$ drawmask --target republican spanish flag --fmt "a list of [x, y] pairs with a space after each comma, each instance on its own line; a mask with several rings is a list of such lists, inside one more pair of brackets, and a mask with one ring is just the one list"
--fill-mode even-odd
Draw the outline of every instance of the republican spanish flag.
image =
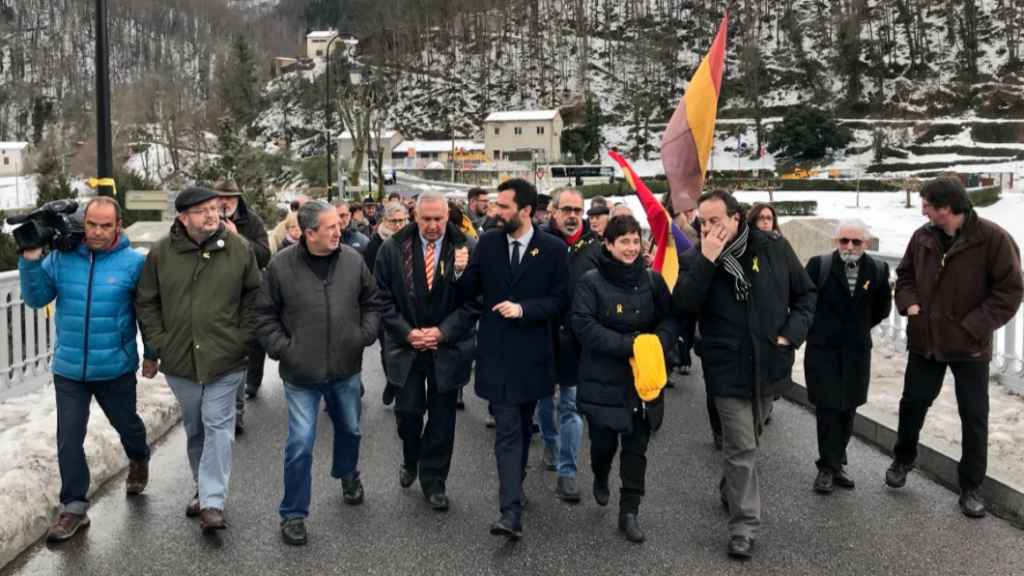
[[662, 162], [671, 189], [673, 206], [677, 213], [694, 208], [702, 189], [712, 150], [718, 102], [725, 61], [728, 27], [728, 11], [726, 10], [712, 45], [690, 82], [680, 103], [670, 120], [662, 139]]
[[651, 230], [651, 237], [657, 248], [651, 268], [662, 275], [670, 291], [674, 288], [679, 272], [678, 254], [675, 237], [672, 230], [674, 226], [668, 213], [642, 180], [635, 173], [626, 159], [613, 149], [608, 155], [621, 167], [625, 179], [638, 196], [645, 210]]

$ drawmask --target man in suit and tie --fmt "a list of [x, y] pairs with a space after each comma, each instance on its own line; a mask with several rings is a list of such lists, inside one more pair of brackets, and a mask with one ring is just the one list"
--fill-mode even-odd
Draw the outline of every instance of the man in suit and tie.
[[479, 322], [475, 388], [478, 395], [489, 402], [496, 424], [495, 449], [499, 479], [500, 517], [491, 527], [491, 533], [517, 539], [521, 536], [522, 488], [530, 443], [532, 418], [537, 400], [553, 395], [556, 370], [553, 343], [554, 333], [567, 302], [568, 256], [563, 242], [534, 228], [531, 221], [537, 204], [537, 188], [523, 179], [510, 179], [498, 186], [497, 213], [498, 229], [487, 232], [481, 238], [459, 283], [465, 299], [482, 298], [482, 315]]
[[469, 259], [468, 239], [450, 219], [446, 198], [440, 192], [425, 192], [417, 198], [414, 223], [406, 226], [383, 243], [376, 258], [375, 275], [384, 304], [382, 319], [388, 337], [384, 338], [384, 359], [389, 386], [394, 391], [397, 426], [403, 449], [403, 462], [399, 469], [399, 482], [403, 488], [411, 486], [418, 476], [424, 494], [433, 509], [445, 512], [449, 507], [446, 485], [454, 444], [458, 393], [468, 380], [475, 342], [475, 326], [479, 312], [475, 300], [463, 304], [452, 281], [465, 270]]

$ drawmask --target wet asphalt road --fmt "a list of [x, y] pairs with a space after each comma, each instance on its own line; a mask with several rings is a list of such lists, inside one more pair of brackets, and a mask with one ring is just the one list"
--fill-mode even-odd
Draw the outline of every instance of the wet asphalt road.
[[215, 536], [201, 536], [197, 521], [183, 516], [191, 488], [181, 427], [176, 427], [154, 450], [151, 481], [144, 496], [128, 499], [123, 494], [124, 473], [108, 483], [93, 501], [91, 528], [60, 547], [37, 544], [1, 571], [0, 575], [219, 574], [507, 574], [511, 575], [732, 574], [921, 574], [1024, 575], [1024, 532], [999, 519], [968, 520], [959, 513], [955, 495], [915, 471], [902, 491], [887, 490], [882, 481], [889, 458], [854, 439], [850, 451], [850, 468], [859, 488], [823, 497], [812, 492], [815, 454], [814, 421], [807, 411], [781, 400], [766, 434], [760, 465], [766, 515], [753, 562], [737, 563], [725, 557], [727, 516], [717, 500], [718, 454], [712, 449], [699, 376], [686, 377], [668, 393], [668, 417], [649, 448], [648, 489], [639, 517], [649, 540], [641, 546], [628, 543], [616, 533], [618, 480], [613, 473], [613, 503], [602, 509], [592, 501], [586, 439], [580, 481], [585, 500], [576, 506], [562, 503], [553, 496], [556, 474], [539, 469], [541, 442], [535, 438], [526, 488], [531, 501], [524, 515], [524, 538], [516, 544], [488, 534], [488, 526], [497, 516], [493, 432], [484, 427], [485, 406], [467, 389], [468, 410], [460, 413], [452, 471], [448, 485], [453, 508], [446, 514], [430, 511], [417, 486], [403, 490], [396, 480], [400, 451], [392, 412], [379, 403], [383, 382], [376, 346], [364, 354], [365, 395], [361, 468], [368, 498], [361, 507], [343, 505], [339, 483], [329, 477], [330, 423], [322, 413], [315, 459], [309, 546], [294, 548], [280, 542], [277, 509], [282, 489], [282, 458], [286, 432], [286, 408], [275, 364], [269, 364], [260, 397], [249, 405], [247, 433], [237, 440], [227, 513], [231, 528]]

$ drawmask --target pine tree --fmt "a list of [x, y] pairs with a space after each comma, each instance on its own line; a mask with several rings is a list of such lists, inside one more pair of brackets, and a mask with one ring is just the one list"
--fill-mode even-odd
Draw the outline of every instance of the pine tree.
[[48, 145], [43, 150], [37, 165], [38, 176], [37, 181], [37, 206], [41, 206], [51, 201], [68, 198], [74, 198], [76, 194], [64, 169], [57, 151], [53, 145]]
[[256, 56], [248, 38], [239, 33], [232, 40], [230, 51], [221, 77], [220, 95], [226, 111], [232, 118], [236, 126], [245, 127], [247, 132], [251, 132], [251, 126], [262, 108], [262, 99], [256, 65]]

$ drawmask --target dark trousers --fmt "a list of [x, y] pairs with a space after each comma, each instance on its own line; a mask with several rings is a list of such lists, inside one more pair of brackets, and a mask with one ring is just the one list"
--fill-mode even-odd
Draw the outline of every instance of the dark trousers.
[[150, 452], [146, 438], [146, 428], [136, 410], [136, 374], [132, 372], [115, 379], [89, 382], [77, 381], [54, 375], [54, 387], [56, 392], [58, 461], [62, 485], [60, 499], [66, 511], [79, 514], [85, 513], [88, 506], [87, 496], [90, 482], [90, 475], [85, 455], [84, 444], [90, 412], [91, 401], [94, 396], [110, 423], [118, 433], [127, 457], [134, 461], [149, 461]]
[[815, 410], [819, 459], [816, 463], [818, 468], [839, 471], [847, 463], [846, 450], [852, 435], [854, 418], [856, 413], [856, 409], [844, 410], [838, 410], [816, 407]]
[[620, 513], [637, 513], [645, 492], [645, 477], [647, 462], [646, 453], [651, 433], [649, 422], [638, 415], [634, 415], [632, 433], [622, 433], [596, 425], [591, 421], [589, 427], [589, 435], [591, 443], [591, 469], [596, 478], [608, 478], [614, 457], [621, 441], [620, 465], [619, 469], [621, 485], [620, 494]]
[[947, 367], [951, 368], [955, 381], [955, 389], [962, 430], [962, 457], [958, 467], [959, 482], [962, 489], [973, 489], [981, 486], [986, 475], [989, 401], [989, 362], [939, 362], [911, 352], [909, 356], [899, 414], [898, 440], [894, 449], [896, 460], [906, 464], [913, 464], [916, 459], [920, 432], [929, 408], [939, 394]]
[[536, 404], [536, 401], [519, 404], [503, 404], [491, 403], [490, 408], [495, 420], [495, 451], [499, 480], [499, 496], [501, 513], [511, 512], [519, 516], [522, 510], [522, 487], [529, 454], [529, 448], [532, 431], [532, 419]]
[[[395, 390], [395, 412], [398, 434], [402, 442], [404, 463], [409, 468], [417, 471], [424, 494], [444, 493], [446, 480], [449, 473], [455, 438], [457, 389], [442, 393], [438, 392], [433, 362], [428, 354], [420, 354], [403, 386]], [[424, 427], [424, 415], [427, 421]]]
[[258, 341], [254, 340], [249, 346], [248, 362], [245, 385], [247, 389], [259, 389], [262, 383], [266, 358], [266, 353], [262, 346]]

